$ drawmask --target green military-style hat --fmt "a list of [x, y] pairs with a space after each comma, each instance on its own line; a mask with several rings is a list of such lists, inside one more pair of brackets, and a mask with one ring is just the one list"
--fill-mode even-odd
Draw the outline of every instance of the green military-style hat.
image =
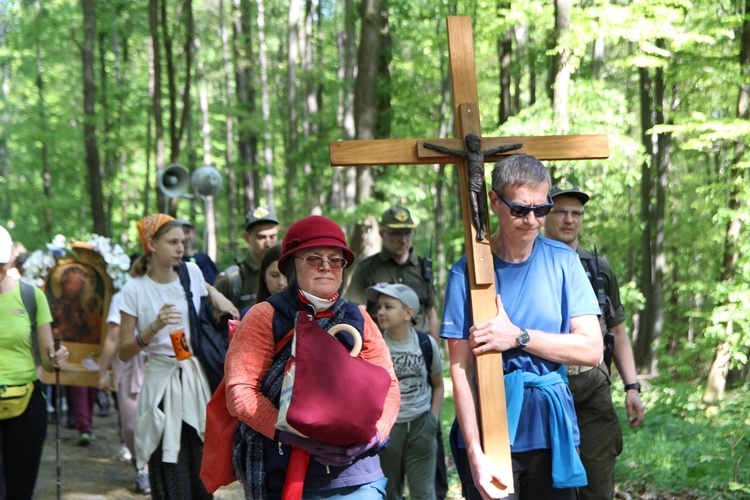
[[401, 206], [395, 205], [386, 210], [382, 215], [381, 220], [381, 226], [397, 229], [412, 229], [416, 227], [416, 224], [412, 218], [409, 211], [405, 208]]
[[582, 191], [571, 183], [567, 181], [563, 181], [558, 184], [554, 185], [551, 190], [549, 196], [553, 199], [557, 196], [561, 195], [570, 196], [574, 197], [578, 199], [585, 205], [589, 199], [589, 195]]

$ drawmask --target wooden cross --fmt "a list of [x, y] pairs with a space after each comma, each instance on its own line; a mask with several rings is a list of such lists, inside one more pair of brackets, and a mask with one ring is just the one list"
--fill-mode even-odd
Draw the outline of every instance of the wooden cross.
[[[425, 142], [437, 144], [449, 149], [464, 150], [464, 138], [469, 134], [481, 134], [473, 40], [470, 18], [465, 16], [448, 17], [447, 21], [456, 139], [415, 139], [359, 140], [334, 142], [329, 145], [331, 166], [410, 165], [417, 164], [456, 163], [456, 157], [423, 147]], [[494, 462], [505, 477], [513, 477], [510, 451], [501, 352], [492, 352], [476, 357], [479, 400], [479, 420], [482, 438], [483, 450]], [[474, 325], [489, 320], [497, 315], [493, 259], [489, 238], [477, 242], [469, 204], [467, 164], [465, 160], [458, 163], [461, 199], [473, 321]], [[562, 136], [482, 138], [481, 149], [486, 150], [516, 143], [524, 144], [521, 149], [484, 158], [489, 162], [509, 154], [524, 153], [542, 160], [602, 159], [609, 156], [607, 135]], [[513, 493], [512, 484], [504, 491]]]

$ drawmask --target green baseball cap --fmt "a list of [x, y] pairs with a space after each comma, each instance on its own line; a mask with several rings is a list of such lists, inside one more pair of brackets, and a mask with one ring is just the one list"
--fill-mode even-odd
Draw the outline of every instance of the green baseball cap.
[[382, 215], [381, 220], [381, 226], [397, 229], [412, 229], [416, 227], [416, 224], [412, 218], [409, 211], [405, 208], [401, 206], [395, 205], [386, 210]]
[[574, 197], [578, 199], [585, 205], [589, 199], [589, 195], [582, 191], [571, 183], [566, 181], [563, 181], [558, 184], [554, 185], [551, 190], [549, 196], [553, 199], [557, 196], [562, 195]]

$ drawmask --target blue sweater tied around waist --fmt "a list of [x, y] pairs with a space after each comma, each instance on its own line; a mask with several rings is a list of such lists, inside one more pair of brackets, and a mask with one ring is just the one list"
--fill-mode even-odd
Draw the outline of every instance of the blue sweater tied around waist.
[[573, 439], [573, 424], [557, 391], [552, 388], [555, 384], [565, 383], [559, 372], [552, 372], [542, 376], [520, 370], [504, 374], [510, 445], [514, 443], [521, 413], [525, 387], [532, 387], [540, 389], [550, 408], [550, 435], [552, 443], [552, 476], [554, 488], [568, 488], [586, 486], [587, 481], [586, 473], [575, 446]]

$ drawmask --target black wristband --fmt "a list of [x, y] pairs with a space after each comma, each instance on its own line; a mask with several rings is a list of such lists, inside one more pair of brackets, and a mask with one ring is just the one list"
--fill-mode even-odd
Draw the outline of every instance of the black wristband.
[[628, 390], [635, 389], [639, 394], [641, 391], [641, 386], [640, 382], [636, 381], [635, 383], [629, 384], [624, 385], [624, 389], [627, 393]]

